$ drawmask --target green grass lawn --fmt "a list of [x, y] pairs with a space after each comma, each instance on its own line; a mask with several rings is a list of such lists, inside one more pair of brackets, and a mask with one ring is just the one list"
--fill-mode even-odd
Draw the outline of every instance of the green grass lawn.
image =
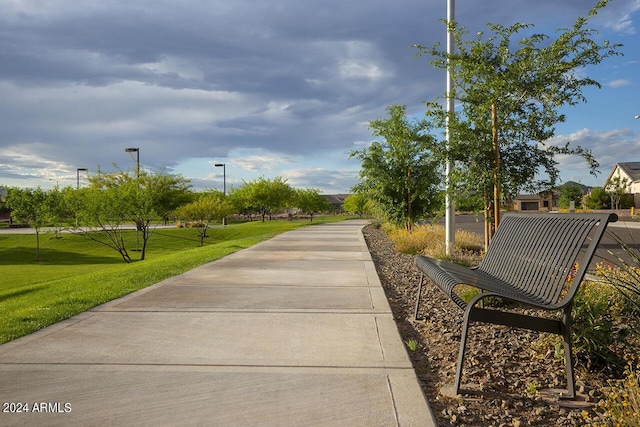
[[[0, 234], [0, 344], [28, 334], [96, 306], [153, 284], [229, 254], [268, 239], [280, 233], [312, 224], [308, 221], [287, 221], [277, 220], [264, 223], [257, 221], [229, 225], [225, 228], [211, 228], [202, 248], [197, 230], [172, 228], [156, 230], [148, 242], [146, 260], [126, 264], [115, 250], [77, 235], [65, 234], [59, 239], [55, 239], [53, 234], [43, 234], [40, 238], [40, 261], [36, 262], [36, 235], [18, 234]], [[136, 231], [127, 231], [127, 247], [131, 250], [136, 248]], [[344, 217], [315, 217], [313, 224], [343, 220]], [[132, 258], [139, 257], [138, 253], [131, 251]]]

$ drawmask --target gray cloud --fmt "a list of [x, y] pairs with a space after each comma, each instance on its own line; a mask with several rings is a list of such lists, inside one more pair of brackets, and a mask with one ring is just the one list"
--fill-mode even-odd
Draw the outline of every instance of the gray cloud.
[[[10, 155], [12, 177], [21, 176], [20, 168], [30, 169], [30, 163], [16, 154], [27, 152], [72, 176], [76, 165], [88, 167], [131, 164], [123, 148], [129, 146], [140, 147], [143, 160], [148, 167], [174, 167], [187, 158], [225, 158], [238, 149], [261, 150], [272, 156], [326, 157], [333, 159], [338, 151], [345, 157], [355, 142], [372, 139], [363, 123], [385, 114], [384, 108], [391, 103], [408, 104], [410, 113], [422, 112], [422, 101], [433, 99], [444, 92], [444, 74], [429, 66], [427, 57], [415, 59], [411, 45], [444, 42], [445, 0], [356, 1], [330, 0], [319, 2], [294, 0], [254, 1], [87, 0], [81, 2], [66, 0], [38, 3], [0, 0], [0, 128], [0, 154]], [[483, 30], [486, 22], [544, 22], [541, 32], [568, 25], [589, 7], [582, 1], [541, 0], [534, 4], [509, 0], [495, 0], [490, 6], [482, 2], [458, 2], [457, 18], [472, 31]], [[634, 29], [633, 12], [638, 9], [638, 0], [628, 4], [611, 3], [601, 25], [629, 34]], [[313, 184], [314, 179], [331, 187], [335, 175], [344, 178], [346, 164], [318, 168], [317, 164], [289, 172], [292, 180]]]

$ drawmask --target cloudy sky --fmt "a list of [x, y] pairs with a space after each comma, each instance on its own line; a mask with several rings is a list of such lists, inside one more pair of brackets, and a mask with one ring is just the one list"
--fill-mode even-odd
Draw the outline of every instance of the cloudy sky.
[[[225, 163], [227, 187], [262, 176], [286, 178], [293, 187], [315, 187], [326, 193], [346, 193], [355, 183], [360, 164], [347, 154], [373, 140], [367, 122], [385, 115], [385, 106], [404, 103], [412, 115], [424, 115], [423, 103], [444, 94], [445, 74], [431, 67], [426, 57], [414, 58], [413, 44], [429, 45], [445, 41], [446, 0], [81, 0], [0, 0], [0, 185], [49, 188], [55, 185], [75, 185], [77, 168], [112, 170], [114, 163], [126, 170], [136, 163], [125, 147], [139, 148], [142, 168], [164, 169], [190, 178], [195, 188], [222, 188], [222, 168], [214, 168], [215, 163]], [[567, 109], [568, 121], [557, 128], [557, 143], [569, 141], [592, 149], [603, 171], [597, 179], [590, 176], [583, 162], [561, 158], [562, 179], [600, 186], [616, 162], [640, 160], [640, 106], [640, 0], [615, 0], [592, 22], [601, 38], [624, 44], [622, 57], [610, 58], [596, 68], [583, 71], [601, 83], [603, 89], [586, 91], [588, 103]], [[535, 31], [547, 33], [572, 24], [578, 16], [584, 15], [597, 0], [494, 0], [486, 1], [456, 0], [456, 20], [473, 32], [485, 29], [488, 22], [510, 25], [517, 22], [535, 23]]]

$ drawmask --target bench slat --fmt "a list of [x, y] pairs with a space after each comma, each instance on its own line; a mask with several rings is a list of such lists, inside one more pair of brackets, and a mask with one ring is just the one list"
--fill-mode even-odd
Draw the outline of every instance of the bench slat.
[[567, 278], [571, 272], [589, 233], [600, 222], [595, 218], [586, 218], [560, 214], [548, 215], [510, 215], [506, 214], [478, 269], [507, 283], [528, 297], [537, 301], [539, 306], [551, 306], [556, 304], [561, 296]]

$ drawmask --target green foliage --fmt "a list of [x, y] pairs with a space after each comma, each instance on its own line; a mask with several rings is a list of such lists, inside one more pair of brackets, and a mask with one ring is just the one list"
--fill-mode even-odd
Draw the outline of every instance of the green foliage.
[[[77, 207], [80, 224], [87, 228], [77, 230], [87, 237], [105, 244], [118, 252], [126, 263], [133, 261], [123, 239], [123, 224], [133, 222], [140, 234], [142, 242], [139, 259], [145, 260], [147, 245], [154, 229], [176, 208], [191, 199], [188, 181], [181, 176], [155, 172], [141, 171], [135, 176], [123, 171], [103, 174], [99, 169], [97, 173], [90, 177], [91, 188], [77, 190], [78, 197], [73, 204]], [[102, 240], [96, 232], [101, 231], [106, 239]]]
[[346, 197], [343, 203], [343, 210], [346, 212], [356, 214], [360, 217], [367, 214], [371, 212], [371, 203], [369, 199], [366, 195], [357, 193]]
[[245, 215], [251, 219], [254, 213], [258, 212], [257, 202], [252, 197], [252, 186], [245, 182], [242, 186], [231, 188], [228, 197], [230, 201], [234, 206], [237, 214]]
[[43, 227], [52, 225], [58, 221], [59, 207], [61, 200], [58, 189], [46, 191], [38, 187], [36, 190], [30, 189], [9, 188], [6, 199], [6, 203], [15, 222], [19, 224], [27, 224], [35, 230], [36, 244], [36, 261], [40, 261], [40, 234]]
[[429, 214], [438, 208], [438, 187], [440, 183], [439, 165], [431, 155], [430, 149], [434, 142], [433, 137], [427, 133], [429, 126], [426, 120], [410, 121], [406, 116], [406, 106], [393, 105], [387, 108], [388, 118], [371, 121], [369, 126], [374, 136], [382, 139], [361, 150], [355, 150], [350, 153], [350, 157], [356, 157], [362, 162], [360, 174], [361, 182], [354, 187], [355, 192], [365, 195], [376, 203], [389, 221], [410, 229], [415, 220]]
[[620, 246], [626, 255], [627, 261], [620, 258], [616, 261], [611, 262], [607, 261], [598, 265], [597, 270], [597, 275], [614, 288], [622, 295], [634, 311], [640, 314], [640, 252], [624, 241], [620, 236], [613, 232], [609, 232], [609, 236], [613, 238]]
[[309, 215], [310, 215], [311, 221], [313, 220], [313, 215], [318, 212], [327, 212], [330, 208], [329, 202], [321, 195], [317, 189], [298, 189], [294, 191], [294, 204], [299, 210]]
[[182, 220], [191, 221], [199, 231], [200, 241], [200, 245], [203, 246], [207, 231], [212, 222], [221, 221], [235, 212], [235, 208], [222, 192], [216, 191], [212, 192], [203, 193], [193, 202], [183, 205], [174, 211], [173, 215], [177, 218]]
[[239, 211], [247, 213], [259, 212], [264, 223], [266, 216], [276, 212], [281, 211], [291, 206], [295, 199], [295, 191], [291, 188], [286, 179], [279, 177], [272, 179], [267, 179], [262, 177], [252, 181], [246, 182], [238, 189], [231, 190], [231, 197]]
[[473, 213], [482, 211], [484, 204], [484, 202], [481, 194], [471, 191], [462, 191], [454, 194], [454, 204], [457, 211], [464, 212], [473, 212]]
[[8, 193], [7, 188], [4, 186], [0, 185], [0, 215], [3, 214], [8, 214], [10, 211], [6, 204], [6, 197]]
[[[546, 145], [545, 141], [554, 136], [556, 124], [565, 121], [565, 115], [561, 113], [562, 106], [584, 103], [583, 89], [600, 84], [584, 74], [585, 67], [597, 64], [609, 56], [618, 55], [619, 46], [605, 41], [599, 44], [594, 40], [596, 33], [586, 25], [608, 2], [602, 1], [591, 10], [585, 18], [578, 18], [571, 28], [559, 30], [555, 39], [545, 34], [530, 34], [532, 25], [518, 23], [508, 27], [490, 24], [488, 34], [481, 32], [475, 37], [468, 37], [469, 33], [455, 22], [446, 23], [454, 38], [457, 52], [449, 55], [438, 43], [429, 48], [417, 45], [419, 55], [430, 55], [434, 67], [450, 70], [454, 84], [450, 96], [460, 102], [461, 108], [449, 116], [438, 101], [428, 103], [428, 113], [436, 126], [444, 129], [449, 119], [451, 135], [450, 150], [443, 143], [434, 153], [455, 162], [451, 176], [456, 193], [461, 188], [481, 194], [487, 207], [493, 202], [494, 183], [509, 200], [523, 190], [535, 193], [553, 188], [559, 175], [555, 157], [560, 154], [570, 154], [584, 157], [593, 173], [598, 165], [590, 151], [579, 147]], [[497, 133], [497, 148], [493, 146], [494, 129]], [[516, 40], [522, 31], [528, 33]]]
[[610, 381], [610, 389], [605, 391], [605, 398], [598, 403], [597, 410], [598, 418], [605, 426], [636, 427], [640, 425], [640, 375], [638, 374], [640, 365], [634, 367], [631, 363], [626, 367], [623, 379], [615, 381]]
[[591, 193], [586, 196], [584, 200], [585, 206], [586, 208], [595, 210], [606, 209], [610, 207], [610, 200], [609, 196], [603, 188], [599, 187], [596, 187], [591, 190]]
[[410, 340], [406, 340], [405, 343], [410, 351], [415, 352], [418, 348], [419, 344], [417, 340], [413, 339], [408, 339]]
[[605, 190], [611, 201], [611, 209], [621, 209], [621, 202], [624, 196], [628, 193], [631, 182], [627, 178], [618, 176], [608, 179], [605, 185]]
[[538, 391], [541, 387], [541, 386], [535, 379], [531, 381], [526, 385], [526, 391], [529, 395], [534, 396], [536, 395]]
[[574, 201], [574, 207], [577, 209], [581, 207], [582, 194], [582, 190], [580, 186], [576, 184], [569, 184], [561, 187], [561, 193], [559, 199], [559, 204], [561, 208], [567, 209], [570, 207], [570, 203]]
[[572, 328], [573, 347], [578, 363], [582, 363], [588, 370], [605, 370], [615, 374], [620, 373], [625, 364], [623, 357], [617, 350], [617, 346], [622, 346], [626, 343], [629, 330], [617, 322], [622, 316], [622, 306], [618, 301], [613, 288], [599, 283], [586, 282], [581, 285], [574, 299], [574, 304], [572, 314], [574, 321]]

